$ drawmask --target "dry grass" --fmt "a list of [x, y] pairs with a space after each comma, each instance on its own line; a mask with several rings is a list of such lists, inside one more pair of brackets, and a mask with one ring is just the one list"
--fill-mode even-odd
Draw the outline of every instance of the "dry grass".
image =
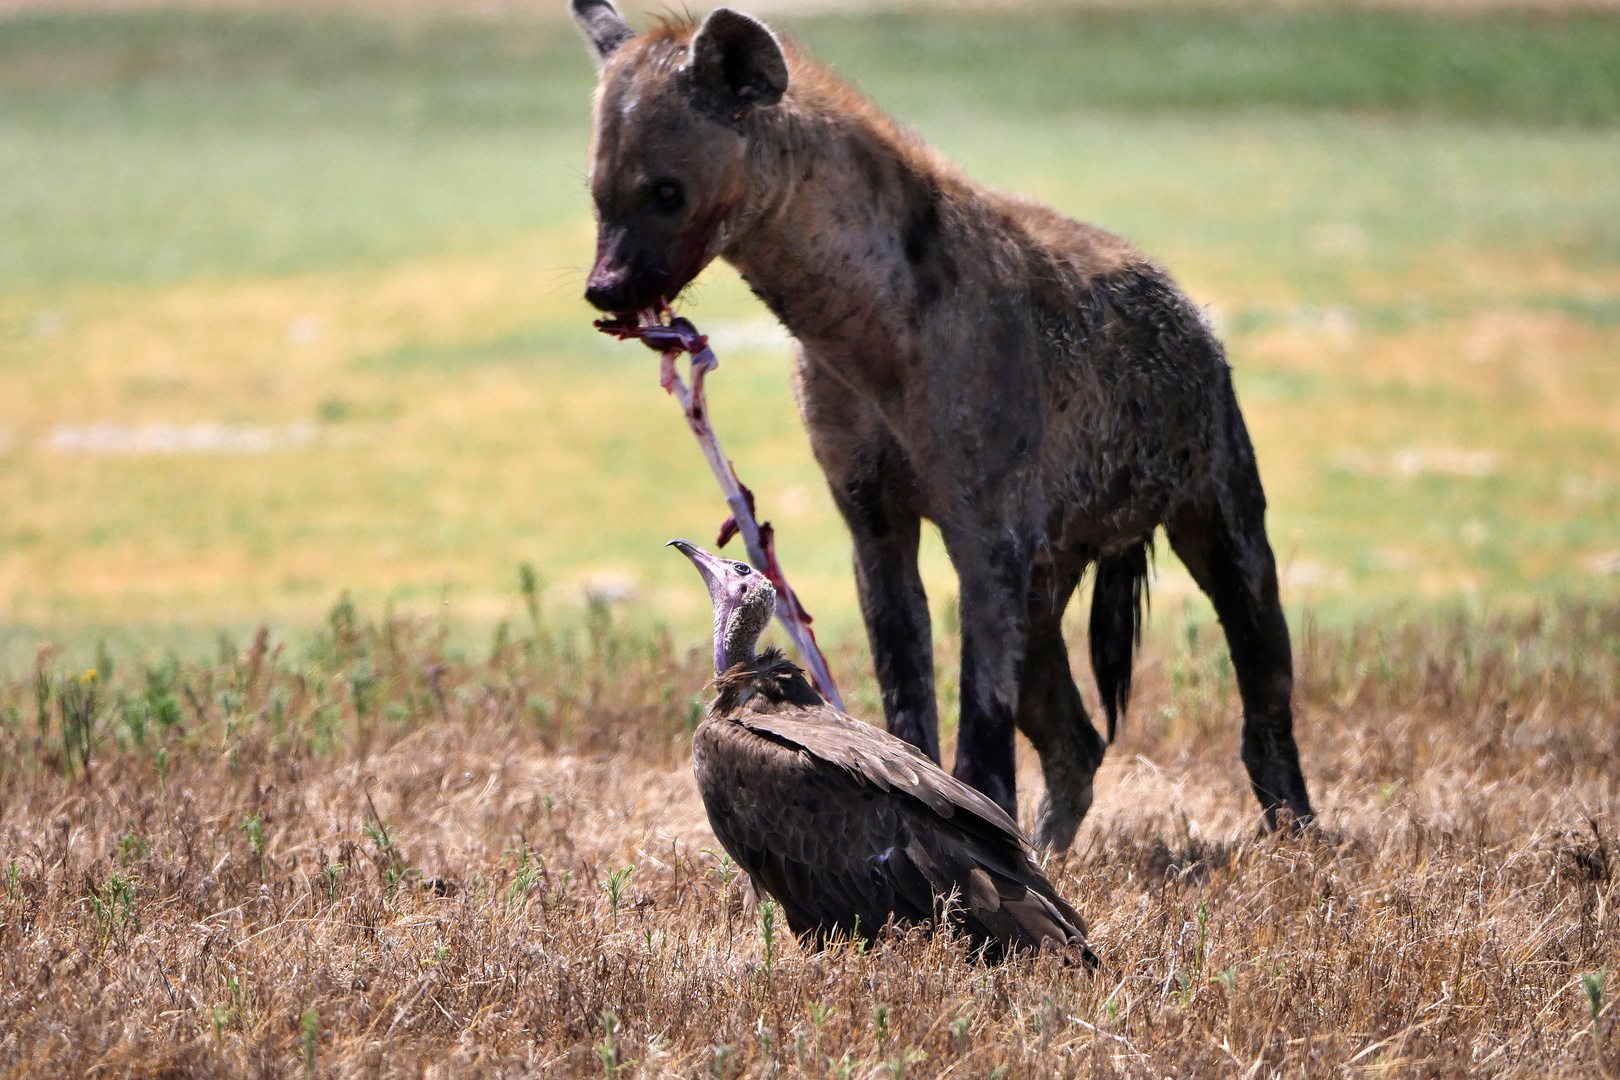
[[[984, 968], [952, 942], [898, 935], [871, 952], [806, 953], [779, 937], [770, 953], [718, 860], [690, 781], [684, 741], [704, 679], [700, 655], [593, 621], [575, 635], [545, 631], [499, 644], [488, 660], [456, 659], [423, 624], [365, 625], [340, 604], [325, 635], [302, 657], [265, 641], [212, 667], [60, 676], [42, 659], [42, 681], [8, 688], [0, 729], [0, 1075], [1008, 1076], [1609, 1075], [1620, 1065], [1609, 1013], [1594, 1023], [1581, 977], [1613, 963], [1620, 937], [1616, 873], [1620, 608], [1566, 609], [1515, 620], [1433, 622], [1300, 636], [1302, 741], [1323, 827], [1305, 838], [1260, 837], [1237, 764], [1227, 663], [1207, 632], [1153, 648], [1134, 710], [1075, 851], [1050, 869], [1089, 919], [1107, 970], [1092, 976], [1041, 958]], [[836, 661], [850, 682], [860, 656], [843, 649]]]

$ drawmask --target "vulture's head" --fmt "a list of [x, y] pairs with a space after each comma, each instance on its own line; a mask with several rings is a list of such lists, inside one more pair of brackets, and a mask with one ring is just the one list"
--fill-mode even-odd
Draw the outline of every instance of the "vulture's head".
[[710, 594], [714, 609], [714, 659], [716, 675], [722, 674], [737, 663], [754, 661], [757, 642], [775, 612], [776, 592], [769, 579], [746, 563], [724, 558], [704, 550], [684, 540], [678, 539], [668, 542], [690, 560], [703, 578]]

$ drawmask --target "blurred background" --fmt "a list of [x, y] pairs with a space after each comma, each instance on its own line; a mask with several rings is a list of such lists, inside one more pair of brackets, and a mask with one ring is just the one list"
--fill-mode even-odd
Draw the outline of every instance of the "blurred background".
[[[263, 622], [290, 635], [317, 624], [345, 591], [365, 610], [422, 614], [475, 641], [521, 609], [519, 566], [537, 571], [547, 618], [574, 619], [589, 600], [698, 641], [708, 600], [687, 565], [660, 546], [673, 535], [709, 543], [724, 512], [710, 475], [644, 348], [600, 339], [580, 295], [594, 240], [584, 173], [593, 67], [559, 0], [532, 3], [215, 3], [195, 7], [4, 0], [0, 18], [0, 666], [13, 675], [32, 666], [35, 647], [201, 650]], [[1620, 9], [1498, 5], [907, 5], [753, 5], [985, 182], [1028, 194], [1129, 238], [1170, 268], [1223, 331], [1262, 469], [1290, 613], [1334, 623], [1396, 610], [1501, 609], [1620, 591]], [[718, 431], [778, 535], [784, 564], [827, 639], [860, 638], [845, 533], [808, 451], [789, 390], [789, 340], [728, 269], [715, 265], [683, 304], [722, 357], [710, 390]], [[1162, 623], [1210, 618], [1188, 577], [1161, 544], [1154, 603]], [[924, 560], [935, 611], [950, 619], [955, 583], [935, 535]]]

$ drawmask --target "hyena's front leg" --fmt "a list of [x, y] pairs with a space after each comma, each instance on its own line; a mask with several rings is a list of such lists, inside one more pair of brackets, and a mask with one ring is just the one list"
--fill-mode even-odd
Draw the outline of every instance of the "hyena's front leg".
[[942, 522], [942, 532], [959, 580], [962, 662], [960, 686], [961, 707], [954, 775], [987, 795], [1016, 819], [1017, 813], [1014, 729], [1029, 626], [1027, 602], [1034, 550], [1034, 536], [1003, 521]]
[[808, 360], [801, 361], [797, 389], [811, 444], [851, 534], [856, 582], [889, 731], [923, 750], [937, 763], [940, 757], [929, 608], [917, 563], [921, 516], [916, 476], [904, 453], [883, 419], [839, 382], [825, 376]]
[[887, 728], [891, 733], [917, 746], [937, 763], [940, 757], [932, 655], [930, 613], [917, 562], [921, 518], [881, 485], [858, 480], [845, 487], [838, 500], [852, 534], [856, 580], [876, 675], [881, 689]]

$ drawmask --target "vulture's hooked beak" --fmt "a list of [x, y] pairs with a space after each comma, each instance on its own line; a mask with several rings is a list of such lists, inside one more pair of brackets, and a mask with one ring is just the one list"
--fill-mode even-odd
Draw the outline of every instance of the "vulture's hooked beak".
[[666, 543], [665, 547], [674, 547], [689, 559], [697, 569], [713, 593], [718, 585], [723, 592], [724, 572], [721, 568], [725, 562], [717, 556], [683, 539], [674, 539]]
[[741, 590], [734, 587], [736, 574], [732, 567], [732, 561], [704, 550], [683, 539], [675, 539], [668, 542], [665, 546], [675, 548], [689, 559], [702, 577], [710, 594], [718, 615], [728, 616], [739, 598]]

